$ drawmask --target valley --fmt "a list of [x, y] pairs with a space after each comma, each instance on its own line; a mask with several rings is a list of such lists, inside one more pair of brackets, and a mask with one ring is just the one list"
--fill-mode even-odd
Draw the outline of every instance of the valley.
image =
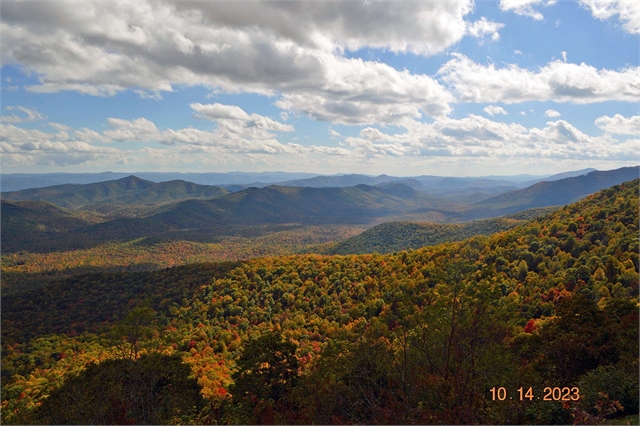
[[[480, 187], [477, 180], [443, 198], [444, 189], [420, 190], [412, 181], [359, 183], [351, 186], [321, 186], [334, 180], [309, 178], [316, 186], [267, 185], [236, 190], [177, 181], [159, 184], [132, 176], [110, 181], [26, 189], [2, 194], [2, 419], [5, 424], [122, 422], [119, 412], [102, 409], [110, 404], [124, 404], [123, 415], [171, 423], [202, 424], [239, 423], [350, 423], [562, 424], [580, 416], [604, 420], [634, 421], [638, 412], [638, 241], [638, 167], [539, 181], [484, 199], [494, 188]], [[180, 419], [165, 417], [162, 410], [127, 405], [122, 392], [136, 393], [154, 374], [170, 381], [173, 390], [163, 396], [165, 403], [190, 407]], [[573, 402], [492, 401], [489, 390], [499, 384], [513, 395], [525, 382], [539, 395], [546, 386], [579, 387], [581, 398]], [[70, 413], [59, 409], [79, 395], [90, 395]], [[355, 183], [352, 175], [342, 183]]]

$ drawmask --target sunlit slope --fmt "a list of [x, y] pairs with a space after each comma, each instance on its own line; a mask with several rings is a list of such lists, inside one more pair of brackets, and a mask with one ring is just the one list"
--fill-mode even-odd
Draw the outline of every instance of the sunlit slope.
[[[119, 351], [125, 341], [116, 333], [141, 308], [154, 317], [144, 341], [144, 351], [174, 353], [188, 364], [213, 412], [231, 403], [229, 417], [217, 418], [216, 423], [262, 423], [256, 418], [233, 417], [240, 400], [221, 400], [234, 391], [235, 369], [256, 337], [274, 331], [291, 344], [291, 356], [300, 361], [296, 385], [288, 397], [296, 410], [282, 410], [279, 423], [311, 423], [369, 424], [398, 422], [405, 424], [569, 424], [579, 410], [600, 416], [597, 405], [604, 391], [620, 416], [638, 413], [638, 179], [603, 191], [553, 213], [501, 233], [386, 255], [374, 254], [339, 256], [305, 255], [263, 258], [237, 263], [197, 264], [151, 272], [79, 275], [2, 298], [2, 331], [3, 423], [30, 423], [37, 406], [92, 362], [124, 356]], [[514, 395], [524, 382], [539, 396], [547, 386], [579, 387], [579, 406], [542, 401], [494, 401], [488, 391], [498, 383]], [[365, 412], [360, 409], [364, 397], [379, 395]], [[258, 359], [256, 370], [265, 364]]]
[[367, 230], [361, 234], [338, 243], [326, 251], [330, 254], [347, 254], [370, 253], [376, 252], [381, 253], [389, 253], [443, 243], [462, 240], [477, 235], [488, 235], [509, 229], [527, 221], [507, 218], [497, 218], [474, 221], [461, 224], [444, 224], [405, 222], [390, 222], [381, 224]]

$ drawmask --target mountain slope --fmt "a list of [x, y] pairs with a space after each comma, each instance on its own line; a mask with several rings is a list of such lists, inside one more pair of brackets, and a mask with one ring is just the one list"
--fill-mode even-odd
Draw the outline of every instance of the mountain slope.
[[587, 174], [591, 172], [598, 171], [597, 169], [591, 168], [586, 168], [580, 170], [564, 172], [549, 176], [549, 177], [530, 180], [525, 181], [520, 184], [521, 187], [530, 186], [543, 181], [555, 181], [567, 178], [574, 177], [582, 176]]
[[[29, 249], [38, 251], [55, 249], [87, 248], [108, 241], [120, 241], [153, 236], [171, 240], [181, 239], [192, 241], [214, 241], [221, 235], [233, 235], [247, 227], [278, 224], [324, 225], [329, 224], [366, 224], [375, 219], [391, 215], [401, 216], [409, 212], [433, 210], [458, 213], [464, 207], [454, 202], [439, 199], [417, 191], [403, 184], [395, 184], [385, 189], [363, 185], [343, 188], [310, 188], [271, 186], [264, 188], [250, 188], [218, 198], [206, 200], [193, 199], [147, 208], [144, 217], [121, 217], [106, 222], [54, 234], [43, 232], [29, 241]], [[137, 194], [142, 198], [161, 184], [152, 184]], [[13, 251], [21, 248], [15, 244], [6, 246]], [[6, 216], [19, 221], [9, 210]], [[154, 200], [159, 199], [155, 194], [151, 194]], [[181, 185], [180, 194], [185, 193]], [[9, 233], [5, 238], [12, 238]]]
[[284, 223], [325, 224], [333, 223], [356, 224], [366, 223], [374, 218], [421, 209], [446, 209], [453, 210], [461, 208], [458, 204], [435, 198], [418, 192], [409, 187], [400, 184], [390, 188], [380, 188], [363, 185], [341, 188], [321, 188], [270, 186], [265, 188], [251, 188], [216, 199], [204, 201], [192, 200], [174, 204], [163, 212], [144, 219], [148, 222], [177, 229], [229, 225], [246, 225]]
[[2, 198], [6, 200], [22, 201], [27, 200], [45, 201], [61, 207], [73, 209], [89, 209], [101, 211], [111, 211], [123, 206], [148, 206], [168, 203], [188, 199], [205, 199], [219, 197], [229, 193], [224, 189], [214, 186], [199, 185], [189, 182], [178, 180], [156, 183], [132, 176], [111, 181], [86, 184], [70, 184], [3, 193]]
[[59, 235], [66, 235], [82, 228], [87, 227], [102, 219], [99, 216], [65, 210], [41, 201], [28, 201], [10, 202], [1, 200], [1, 237], [2, 251], [11, 252], [19, 250], [28, 250], [39, 247], [43, 241], [54, 239]]
[[[603, 398], [615, 403], [621, 415], [638, 413], [638, 184], [638, 179], [599, 192], [533, 221], [501, 233], [386, 255], [317, 256], [313, 255], [263, 258], [230, 264], [197, 264], [147, 273], [107, 273], [75, 276], [38, 289], [2, 298], [3, 423], [24, 423], [39, 402], [88, 364], [121, 355], [123, 339], [103, 333], [148, 317], [149, 336], [139, 343], [149, 351], [175, 351], [188, 363], [209, 401], [208, 412], [232, 405], [229, 417], [242, 405], [226, 396], [239, 375], [231, 370], [250, 353], [258, 362], [241, 372], [265, 372], [262, 355], [276, 352], [254, 343], [275, 331], [290, 343], [287, 355], [299, 361], [296, 380], [291, 382], [286, 413], [297, 417], [279, 418], [273, 423], [346, 424], [400, 423], [405, 424], [569, 424], [577, 409], [597, 415]], [[514, 395], [524, 382], [539, 396], [551, 382], [580, 390], [577, 405], [531, 401], [495, 404], [488, 391], [498, 383]], [[260, 424], [265, 421], [220, 417], [216, 422]], [[363, 400], [371, 395], [371, 410], [362, 411]], [[136, 316], [142, 309], [150, 315]]]
[[638, 178], [640, 174], [640, 166], [627, 167], [609, 171], [596, 171], [580, 176], [567, 178], [554, 181], [544, 181], [523, 189], [509, 192], [484, 200], [471, 206], [464, 216], [467, 219], [504, 215], [531, 208], [567, 204], [600, 190], [618, 184]]
[[367, 230], [361, 234], [336, 244], [328, 250], [326, 254], [355, 254], [376, 252], [381, 253], [389, 253], [449, 242], [462, 240], [477, 235], [488, 235], [506, 230], [527, 222], [526, 220], [520, 220], [504, 218], [487, 219], [458, 224], [445, 224], [402, 222], [390, 222], [381, 224]]
[[[619, 297], [636, 297], [638, 288], [638, 208], [640, 204], [638, 189], [640, 181], [636, 179], [605, 190], [512, 229], [489, 236], [483, 236], [391, 255], [370, 255], [332, 256], [304, 255], [257, 259], [239, 263], [193, 265], [146, 273], [126, 273], [101, 277], [96, 274], [84, 279], [73, 278], [52, 284], [46, 289], [37, 289], [7, 298], [2, 317], [14, 326], [3, 328], [2, 334], [23, 335], [28, 328], [30, 333], [51, 333], [54, 326], [50, 321], [56, 314], [57, 306], [63, 299], [71, 308], [69, 326], [73, 327], [73, 315], [78, 314], [92, 329], [100, 326], [99, 312], [92, 311], [90, 306], [76, 302], [85, 297], [94, 299], [97, 306], [106, 293], [93, 291], [92, 280], [103, 283], [106, 289], [111, 291], [109, 302], [120, 317], [134, 293], [124, 293], [127, 278], [134, 277], [147, 287], [143, 292], [161, 308], [168, 310], [170, 305], [162, 302], [164, 296], [155, 293], [152, 283], [169, 282], [186, 278], [185, 288], [166, 287], [178, 297], [185, 297], [186, 285], [194, 289], [213, 278], [224, 279], [211, 287], [222, 287], [224, 292], [232, 292], [239, 301], [241, 292], [252, 293], [251, 297], [267, 292], [280, 293], [276, 300], [261, 296], [255, 306], [272, 303], [274, 311], [286, 311], [284, 291], [312, 293], [320, 286], [339, 289], [328, 294], [335, 300], [344, 292], [351, 292], [355, 300], [339, 302], [348, 304], [370, 301], [358, 295], [359, 287], [367, 283], [367, 293], [374, 285], [400, 291], [395, 282], [411, 289], [428, 288], [427, 283], [441, 284], [449, 279], [444, 272], [450, 269], [449, 262], [476, 264], [464, 272], [474, 285], [492, 276], [497, 278], [500, 285], [509, 287], [502, 294], [519, 291], [531, 296], [535, 290], [538, 303], [549, 299], [538, 297], [554, 286], [571, 290], [581, 281], [587, 293], [596, 291], [603, 286], [614, 288], [618, 282]], [[26, 306], [32, 305], [36, 302], [40, 312], [52, 316], [47, 321], [31, 316]], [[214, 297], [216, 303], [225, 303], [221, 294], [201, 290], [196, 297]], [[189, 284], [189, 275], [198, 276], [197, 285]], [[480, 277], [474, 271], [487, 270], [487, 276]], [[584, 259], [583, 252], [594, 258], [591, 263]], [[308, 308], [315, 315], [323, 315], [321, 310]], [[112, 288], [115, 278], [123, 288]], [[328, 309], [325, 314], [332, 315], [334, 309]], [[304, 279], [306, 288], [298, 282]], [[536, 285], [521, 286], [525, 282]], [[251, 280], [261, 283], [254, 285]]]

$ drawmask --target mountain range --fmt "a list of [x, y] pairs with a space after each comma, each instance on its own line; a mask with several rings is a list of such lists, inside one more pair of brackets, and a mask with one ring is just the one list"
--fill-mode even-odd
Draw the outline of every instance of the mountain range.
[[[604, 188], [638, 178], [640, 167], [628, 167], [610, 171], [595, 171], [584, 175], [537, 183], [526, 188], [510, 191], [477, 203], [466, 203], [435, 196], [407, 185], [406, 180], [386, 182], [377, 180], [368, 181], [376, 186], [361, 184], [343, 187], [308, 187], [272, 185], [261, 188], [253, 187], [231, 193], [219, 187], [199, 185], [183, 181], [156, 183], [131, 176], [119, 180], [81, 185], [64, 185], [2, 193], [2, 246], [5, 251], [27, 249], [39, 251], [91, 246], [113, 240], [120, 241], [152, 236], [173, 240], [213, 241], [221, 235], [230, 235], [248, 227], [282, 224], [317, 225], [341, 224], [368, 225], [390, 221], [423, 219], [439, 222], [464, 222], [469, 220], [507, 215], [531, 208], [566, 204]], [[464, 178], [439, 178], [442, 185], [452, 188], [461, 187]], [[352, 176], [339, 178], [346, 182], [356, 178]], [[427, 182], [432, 177], [422, 177]], [[483, 184], [480, 179], [473, 184]]]
[[526, 209], [545, 206], [562, 205], [574, 202], [585, 196], [605, 188], [640, 177], [640, 167], [627, 167], [609, 171], [594, 171], [584, 175], [561, 179], [553, 181], [543, 181], [522, 189], [508, 192], [473, 204], [471, 208], [465, 216], [468, 219], [483, 217], [489, 217], [514, 213]]
[[264, 187], [273, 184], [284, 186], [303, 186], [307, 187], [354, 186], [360, 184], [373, 185], [397, 181], [412, 181], [432, 189], [456, 189], [474, 187], [515, 186], [521, 188], [543, 180], [553, 180], [585, 174], [596, 169], [585, 169], [553, 175], [525, 175], [452, 178], [426, 175], [415, 177], [397, 177], [385, 175], [375, 176], [360, 174], [321, 175], [308, 173], [272, 172], [248, 173], [244, 172], [214, 173], [143, 172], [127, 173], [113, 172], [91, 173], [1, 174], [2, 191], [6, 192], [66, 184], [86, 184], [121, 179], [131, 175], [157, 183], [174, 180], [183, 180], [203, 185], [223, 186], [232, 191], [237, 191], [251, 187]]
[[5, 200], [18, 201], [45, 201], [60, 207], [76, 210], [81, 209], [105, 212], [114, 211], [127, 206], [149, 206], [158, 205], [190, 199], [208, 199], [225, 196], [230, 192], [217, 186], [200, 185], [182, 180], [175, 180], [157, 183], [133, 176], [129, 176], [121, 179], [87, 184], [67, 184], [3, 193], [1, 197]]

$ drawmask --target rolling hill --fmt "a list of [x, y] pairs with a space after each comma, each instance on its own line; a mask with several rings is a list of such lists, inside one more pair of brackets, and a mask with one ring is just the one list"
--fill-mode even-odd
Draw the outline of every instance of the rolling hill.
[[313, 177], [318, 174], [306, 173], [274, 172], [237, 172], [219, 173], [215, 172], [195, 173], [163, 172], [136, 172], [132, 173], [110, 172], [102, 172], [100, 173], [79, 173], [7, 174], [1, 174], [2, 192], [17, 191], [25, 189], [46, 187], [67, 184], [89, 184], [125, 178], [131, 175], [154, 182], [161, 182], [173, 180], [183, 180], [201, 185], [211, 185], [215, 186], [237, 184], [246, 185], [255, 182], [262, 182], [266, 185], [288, 180]]
[[[449, 211], [459, 210], [463, 207], [453, 202], [442, 200], [418, 192], [404, 185], [400, 184], [390, 188], [380, 188], [364, 185], [342, 188], [316, 188], [271, 186], [264, 188], [251, 188], [212, 200], [189, 200], [169, 205], [161, 212], [135, 222], [143, 226], [150, 226], [160, 230], [173, 230], [216, 227], [235, 225], [239, 226], [284, 223], [297, 223], [309, 225], [328, 224], [363, 224], [379, 217], [422, 209], [443, 209]], [[101, 224], [95, 228], [104, 228], [112, 226], [112, 222]], [[125, 224], [130, 219], [120, 219], [118, 224]]]
[[455, 241], [459, 241], [477, 235], [488, 235], [510, 229], [528, 221], [504, 217], [499, 218], [485, 219], [459, 224], [445, 224], [402, 222], [389, 222], [377, 225], [352, 238], [337, 243], [326, 251], [327, 254], [358, 254], [378, 252], [383, 254]]
[[55, 242], [50, 244], [48, 242], [55, 239], [60, 235], [70, 235], [79, 229], [88, 227], [105, 219], [98, 214], [92, 214], [85, 212], [77, 212], [57, 207], [49, 203], [41, 201], [24, 201], [12, 202], [1, 200], [1, 243], [3, 252], [12, 252], [20, 250], [32, 250], [44, 246], [54, 250], [57, 246]]
[[[44, 230], [35, 238], [29, 239], [29, 249], [37, 251], [88, 247], [111, 240], [128, 240], [136, 238], [154, 236], [173, 240], [182, 239], [193, 241], [211, 241], [221, 235], [232, 235], [247, 227], [278, 224], [326, 225], [333, 224], [366, 224], [376, 219], [391, 215], [400, 215], [418, 210], [425, 211], [433, 210], [449, 212], [461, 212], [464, 206], [451, 201], [442, 200], [417, 191], [403, 184], [395, 184], [389, 187], [381, 188], [364, 185], [342, 188], [310, 188], [271, 186], [264, 188], [251, 188], [214, 199], [204, 200], [191, 199], [164, 205], [151, 207], [138, 217], [122, 217], [67, 232], [49, 232]], [[3, 233], [2, 238], [8, 244], [2, 249], [19, 250], [20, 246], [10, 243], [20, 228], [16, 226]], [[8, 211], [2, 216], [3, 224], [6, 219], [18, 224], [21, 218]], [[134, 179], [129, 182], [148, 186], [142, 193], [158, 186]], [[85, 195], [72, 200], [87, 200]]]
[[229, 192], [216, 186], [199, 185], [181, 180], [176, 180], [158, 183], [153, 182], [133, 176], [129, 176], [124, 178], [110, 181], [86, 184], [68, 184], [3, 193], [2, 198], [6, 200], [19, 201], [45, 201], [60, 207], [72, 209], [82, 209], [109, 212], [128, 206], [150, 206], [164, 204], [189, 199], [207, 199], [225, 196]]
[[[65, 388], [70, 400], [86, 399], [87, 382], [100, 391], [104, 384], [80, 374], [89, 364], [112, 365], [109, 360], [125, 358], [132, 347], [147, 354], [173, 354], [192, 369], [180, 374], [194, 377], [207, 404], [198, 417], [183, 417], [181, 423], [286, 424], [389, 424], [572, 424], [578, 415], [606, 423], [630, 424], [638, 412], [638, 178], [604, 190], [532, 221], [500, 233], [398, 253], [339, 256], [305, 255], [261, 258], [235, 263], [197, 264], [151, 272], [120, 273], [110, 272], [76, 275], [36, 289], [2, 297], [2, 388], [3, 424], [63, 424], [69, 404], [51, 405]], [[489, 390], [498, 383], [512, 396], [524, 385], [541, 399], [496, 401]], [[577, 398], [567, 403], [543, 401], [544, 389], [557, 384], [573, 391]], [[270, 395], [253, 395], [253, 388], [275, 382], [287, 384], [275, 405]], [[39, 417], [47, 403], [60, 421]], [[247, 392], [262, 411], [243, 406]], [[263, 419], [264, 407], [271, 407], [269, 423]], [[142, 332], [128, 340], [132, 329]], [[117, 412], [127, 405], [122, 403], [111, 410]], [[602, 414], [602, 406], [615, 408]], [[242, 383], [248, 391], [236, 391]]]

